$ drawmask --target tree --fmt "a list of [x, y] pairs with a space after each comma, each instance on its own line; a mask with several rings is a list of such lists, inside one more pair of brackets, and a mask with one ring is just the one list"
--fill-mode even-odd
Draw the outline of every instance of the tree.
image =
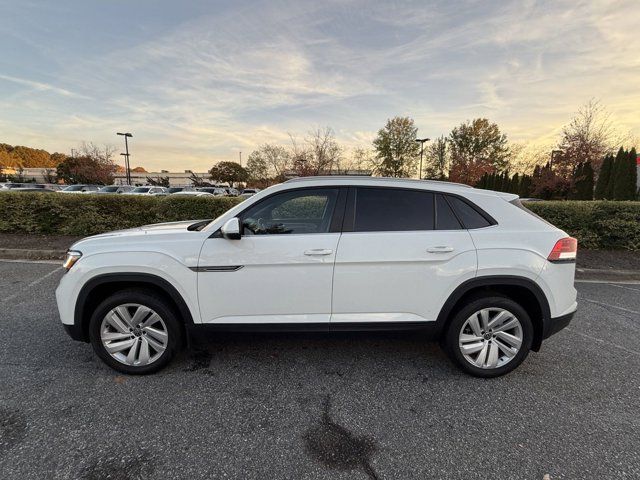
[[627, 151], [621, 147], [616, 156], [611, 177], [613, 180], [611, 190], [611, 198], [617, 200], [634, 200], [636, 195], [637, 170], [636, 169], [636, 153], [635, 149]]
[[568, 197], [574, 200], [592, 200], [594, 192], [594, 173], [592, 168], [590, 162], [581, 162], [576, 167], [573, 177], [573, 188]]
[[426, 165], [424, 178], [426, 179], [445, 180], [448, 176], [448, 147], [447, 149], [448, 139], [444, 136], [440, 136], [433, 141], [428, 147], [426, 153]]
[[189, 179], [195, 187], [206, 187], [211, 186], [210, 182], [208, 182], [203, 178], [199, 176], [195, 173], [191, 172]]
[[335, 139], [333, 130], [329, 127], [312, 130], [305, 138], [303, 145], [299, 145], [294, 136], [290, 135], [292, 146], [292, 158], [293, 168], [298, 176], [314, 176], [330, 174], [339, 164], [342, 156], [342, 150]]
[[610, 198], [609, 193], [609, 184], [612, 176], [614, 159], [613, 155], [607, 155], [602, 162], [595, 189], [594, 195], [596, 200], [606, 199]]
[[159, 176], [154, 179], [154, 178], [147, 176], [146, 178], [147, 184], [157, 186], [166, 187], [170, 187], [170, 181], [168, 176], [162, 177]]
[[277, 181], [281, 181], [284, 180], [286, 172], [292, 168], [291, 154], [282, 146], [270, 144], [263, 144], [251, 153], [248, 159], [249, 161], [253, 160], [267, 166], [267, 178], [273, 178]]
[[510, 153], [507, 144], [507, 136], [502, 133], [497, 125], [484, 118], [479, 118], [462, 124], [452, 130], [449, 136], [451, 163], [449, 177], [451, 181], [473, 185], [477, 183], [484, 173], [490, 173], [496, 171], [502, 171], [507, 168]]
[[57, 178], [63, 180], [67, 183], [96, 184], [111, 184], [113, 181], [113, 176], [115, 172], [115, 165], [109, 161], [103, 161], [87, 156], [78, 156], [74, 157], [68, 157], [57, 166], [56, 170]]
[[376, 173], [382, 176], [395, 177], [410, 177], [415, 173], [420, 147], [416, 141], [417, 127], [415, 127], [413, 119], [406, 117], [395, 117], [388, 120], [384, 128], [379, 130], [376, 139], [372, 142], [377, 153], [375, 169]]
[[615, 131], [609, 115], [599, 101], [592, 99], [580, 108], [570, 123], [563, 128], [558, 147], [563, 153], [563, 157], [568, 164], [570, 169], [574, 169], [579, 162], [590, 162], [595, 169], [599, 171], [603, 159], [614, 147], [616, 140]]
[[245, 168], [248, 174], [248, 181], [263, 188], [268, 185], [269, 177], [269, 168], [264, 158], [259, 155], [253, 155], [257, 152], [252, 152], [249, 157]]
[[209, 170], [210, 178], [216, 182], [227, 183], [232, 186], [236, 183], [246, 182], [249, 177], [248, 173], [244, 167], [235, 162], [222, 161], [215, 165]]

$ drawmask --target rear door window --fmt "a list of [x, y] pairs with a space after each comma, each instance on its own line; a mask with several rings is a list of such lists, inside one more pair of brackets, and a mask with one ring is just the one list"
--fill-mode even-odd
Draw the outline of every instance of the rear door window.
[[354, 232], [410, 231], [433, 230], [434, 224], [433, 193], [415, 190], [388, 188], [363, 188], [356, 188], [355, 197], [354, 226]]

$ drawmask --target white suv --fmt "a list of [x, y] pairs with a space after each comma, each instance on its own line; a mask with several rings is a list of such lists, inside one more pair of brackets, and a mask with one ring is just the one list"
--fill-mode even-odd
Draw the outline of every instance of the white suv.
[[125, 373], [151, 373], [166, 365], [188, 338], [202, 329], [290, 331], [304, 329], [319, 331], [374, 329], [424, 330], [439, 339], [457, 366], [474, 375], [490, 378], [509, 372], [523, 361], [530, 350], [538, 351], [543, 340], [568, 325], [577, 308], [574, 280], [577, 241], [525, 209], [515, 195], [476, 189], [451, 183], [373, 178], [317, 177], [292, 180], [261, 191], [216, 219], [159, 224], [85, 238], [73, 245], [64, 264], [67, 271], [55, 293], [62, 322], [73, 339], [90, 341], [98, 356], [113, 368]]

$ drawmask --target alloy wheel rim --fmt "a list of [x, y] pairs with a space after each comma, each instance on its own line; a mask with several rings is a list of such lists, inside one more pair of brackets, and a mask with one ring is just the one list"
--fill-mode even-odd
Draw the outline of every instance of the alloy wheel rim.
[[155, 311], [143, 305], [134, 303], [126, 303], [118, 306], [109, 311], [103, 318], [100, 329], [100, 336], [103, 346], [112, 358], [126, 365], [139, 367], [152, 364], [162, 356], [167, 347], [168, 341], [168, 331], [165, 323]]
[[521, 323], [515, 315], [507, 310], [500, 308], [484, 308], [470, 315], [461, 328], [459, 336], [459, 349], [466, 361], [478, 368], [487, 369], [499, 368], [510, 362], [520, 351], [523, 339], [523, 331]]

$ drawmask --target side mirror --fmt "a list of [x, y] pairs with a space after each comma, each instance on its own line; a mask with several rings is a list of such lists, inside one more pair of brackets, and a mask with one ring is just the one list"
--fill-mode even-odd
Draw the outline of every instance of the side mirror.
[[235, 217], [228, 220], [221, 228], [221, 233], [224, 238], [231, 240], [238, 240], [241, 238], [239, 218]]

